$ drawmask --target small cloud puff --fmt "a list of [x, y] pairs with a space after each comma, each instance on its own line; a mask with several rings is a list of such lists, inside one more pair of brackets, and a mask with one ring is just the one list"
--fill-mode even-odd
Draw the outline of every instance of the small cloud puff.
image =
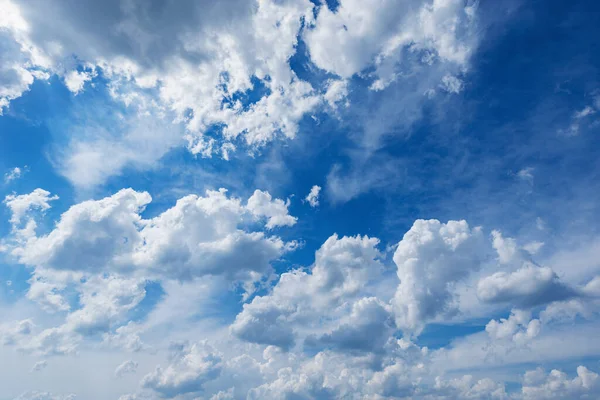
[[314, 185], [311, 189], [308, 195], [306, 196], [305, 201], [308, 202], [311, 207], [317, 207], [319, 204], [319, 196], [321, 189], [321, 187], [317, 185]]

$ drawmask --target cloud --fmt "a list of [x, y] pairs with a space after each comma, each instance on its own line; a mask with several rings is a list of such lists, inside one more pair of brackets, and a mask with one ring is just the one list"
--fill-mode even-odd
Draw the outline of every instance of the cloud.
[[[304, 35], [313, 62], [320, 68], [344, 78], [348, 78], [363, 71], [374, 62], [376, 80], [373, 87], [380, 90], [396, 79], [399, 74], [397, 64], [412, 53], [428, 54], [430, 61], [447, 62], [461, 66], [465, 65], [473, 46], [472, 39], [468, 36], [471, 22], [470, 11], [461, 1], [436, 1], [432, 3], [410, 2], [399, 4], [395, 1], [373, 2], [364, 2], [353, 0], [342, 1], [336, 11], [320, 6], [315, 25], [306, 31]], [[460, 25], [461, 32], [468, 32], [463, 36], [458, 34]]]
[[353, 304], [351, 313], [348, 317], [343, 319], [337, 327], [330, 332], [324, 334], [319, 336], [308, 336], [303, 345], [313, 347], [330, 348], [336, 351], [345, 352], [381, 352], [395, 330], [391, 308], [386, 304], [374, 297], [361, 299]]
[[39, 188], [28, 194], [20, 195], [7, 195], [3, 201], [7, 208], [8, 207], [12, 214], [10, 221], [14, 228], [15, 227], [21, 224], [22, 220], [30, 210], [37, 209], [43, 212], [51, 208], [50, 203], [52, 201], [58, 200], [58, 196], [53, 196], [47, 191]]
[[477, 294], [480, 299], [486, 302], [495, 303], [509, 303], [524, 307], [530, 307], [566, 299], [576, 295], [575, 291], [563, 283], [552, 269], [547, 267], [539, 267], [531, 264], [527, 264], [513, 273], [499, 272], [480, 280], [477, 286]]
[[129, 360], [125, 361], [121, 364], [115, 369], [115, 376], [117, 377], [121, 377], [127, 374], [132, 374], [136, 372], [138, 367], [138, 362], [136, 362], [132, 360]]
[[4, 182], [8, 184], [9, 183], [22, 177], [27, 167], [23, 168], [17, 167], [15, 167], [8, 171], [10, 172], [5, 173], [4, 178]]
[[[313, 5], [308, 1], [286, 2], [259, 2], [254, 6], [236, 0], [207, 9], [191, 0], [174, 7], [169, 5], [158, 14], [153, 4], [132, 2], [122, 5], [118, 2], [109, 2], [99, 7], [92, 2], [81, 3], [74, 7], [57, 5], [46, 12], [40, 12], [39, 4], [16, 1], [7, 2], [15, 18], [6, 18], [12, 30], [20, 34], [7, 39], [7, 43], [29, 48], [43, 56], [45, 70], [62, 77], [68, 89], [77, 95], [82, 91], [85, 83], [93, 80], [100, 69], [115, 94], [124, 89], [116, 98], [125, 102], [150, 90], [154, 92], [153, 101], [176, 115], [174, 120], [185, 124], [188, 138], [194, 143], [210, 140], [206, 135], [213, 127], [222, 126], [225, 147], [231, 150], [228, 142], [241, 135], [251, 147], [260, 146], [280, 135], [289, 138], [295, 137], [300, 119], [321, 101], [308, 82], [298, 80], [289, 65], [289, 59], [294, 53], [302, 21], [311, 19]], [[2, 99], [6, 104], [27, 89], [34, 79], [26, 65], [33, 59], [17, 53], [8, 59], [19, 68], [13, 74], [21, 76]], [[257, 85], [263, 85], [269, 90], [253, 104], [244, 104], [236, 98], [253, 90]], [[60, 24], [48, 24], [49, 15]], [[193, 144], [191, 152], [203, 151]], [[105, 31], [115, 31], [115, 35], [106, 36]], [[80, 33], [76, 39], [72, 34], [73, 30]], [[102, 12], [104, 18], [98, 19], [97, 12]], [[76, 69], [78, 61], [85, 69]]]
[[317, 207], [319, 204], [319, 194], [321, 190], [321, 187], [317, 185], [314, 185], [311, 189], [308, 195], [306, 196], [305, 201], [308, 202], [311, 207]]
[[0, 50], [3, 56], [0, 62], [0, 117], [11, 101], [19, 97], [28, 90], [35, 79], [48, 79], [49, 75], [44, 71], [49, 65], [48, 60], [28, 41], [27, 34], [31, 26], [24, 18], [19, 7], [9, 0], [1, 0], [0, 5], [3, 11], [0, 21]]
[[[28, 353], [39, 354], [71, 354], [86, 338], [102, 336], [106, 345], [137, 352], [146, 348], [139, 337], [140, 329], [130, 322], [131, 312], [146, 298], [146, 286], [149, 278], [164, 283], [172, 280], [191, 281], [202, 276], [220, 276], [231, 285], [240, 284], [245, 292], [244, 298], [257, 289], [261, 280], [270, 276], [272, 269], [271, 262], [296, 247], [295, 242], [284, 243], [279, 237], [266, 235], [261, 231], [246, 231], [250, 226], [265, 229], [297, 221], [287, 213], [288, 203], [272, 198], [268, 192], [257, 192], [246, 202], [226, 195], [226, 190], [207, 191], [205, 197], [191, 195], [180, 199], [175, 206], [150, 219], [145, 219], [140, 215], [152, 199], [148, 193], [125, 189], [109, 197], [75, 204], [63, 213], [53, 229], [44, 235], [28, 237], [26, 241], [9, 241], [10, 254], [34, 269], [26, 295], [48, 312], [67, 312], [63, 324], [32, 332], [32, 322], [22, 322], [29, 328], [26, 332], [19, 328], [5, 334], [5, 341]], [[6, 202], [19, 218], [33, 205], [48, 208], [49, 193], [40, 189], [32, 195], [10, 197]], [[74, 294], [78, 300], [72, 308]]]
[[92, 336], [96, 333], [108, 331], [114, 324], [122, 322], [127, 312], [139, 304], [144, 298], [146, 294], [143, 281], [116, 278], [112, 277], [104, 278], [92, 277], [79, 287], [79, 300], [81, 307], [68, 315], [66, 319], [66, 327], [72, 331], [87, 336]]
[[577, 366], [577, 376], [571, 380], [564, 372], [555, 369], [546, 375], [544, 371], [540, 368], [526, 372], [524, 379], [522, 390], [522, 398], [527, 400], [556, 399], [580, 399], [591, 398], [600, 395], [600, 379], [597, 373], [595, 373], [583, 366]]
[[417, 220], [399, 243], [393, 257], [400, 282], [393, 300], [393, 305], [396, 317], [396, 325], [406, 334], [419, 334], [426, 324], [437, 317], [451, 312], [454, 307], [452, 303], [453, 298], [451, 284], [466, 278], [470, 273], [479, 269], [484, 259], [482, 235], [480, 228], [470, 228], [466, 221], [450, 221], [444, 224], [437, 220]]
[[307, 324], [318, 324], [319, 318], [328, 314], [327, 309], [348, 301], [357, 296], [369, 281], [380, 273], [382, 267], [378, 259], [381, 255], [376, 248], [379, 239], [359, 236], [340, 238], [336, 235], [332, 235], [315, 254], [315, 262], [311, 269], [310, 274], [301, 270], [294, 270], [282, 274], [270, 294], [254, 298], [251, 303], [244, 305], [242, 312], [238, 314], [230, 329], [232, 334], [240, 339], [255, 343], [275, 345], [288, 350], [295, 344], [296, 336], [295, 327], [299, 328]]
[[91, 81], [97, 74], [94, 68], [89, 71], [81, 71], [73, 70], [66, 74], [64, 78], [65, 84], [69, 90], [75, 95], [79, 93], [83, 90], [85, 83]]
[[213, 348], [205, 342], [199, 342], [191, 344], [186, 343], [176, 344], [172, 346], [170, 363], [167, 368], [163, 369], [158, 365], [155, 370], [144, 377], [141, 383], [143, 387], [151, 389], [163, 397], [171, 398], [181, 394], [200, 392], [204, 383], [214, 379], [221, 373], [222, 363], [221, 355]]
[[[225, 275], [234, 280], [255, 280], [255, 274], [264, 274], [270, 271], [270, 262], [295, 246], [274, 236], [267, 236], [262, 232], [249, 232], [242, 230], [243, 226], [256, 218], [267, 217], [266, 228], [295, 222], [295, 218], [287, 215], [287, 204], [277, 198], [271, 202], [269, 193], [261, 192], [261, 202], [256, 204], [253, 200], [245, 207], [238, 198], [228, 198], [224, 189], [217, 191], [207, 191], [205, 197], [190, 195], [179, 199], [176, 205], [154, 218], [146, 220], [139, 215], [152, 200], [149, 193], [124, 189], [109, 197], [95, 201], [86, 201], [73, 206], [63, 214], [53, 230], [46, 235], [33, 238], [11, 252], [24, 264], [56, 270], [95, 273], [103, 271], [131, 274], [143, 274], [145, 278], [153, 276], [159, 279], [179, 279], [186, 280], [205, 275]], [[11, 199], [11, 205], [20, 216], [29, 205], [26, 199]], [[42, 190], [35, 198], [44, 200], [41, 204], [45, 208], [48, 193]]]
[[435, 388], [440, 395], [445, 396], [440, 398], [445, 398], [478, 399], [482, 400], [487, 399], [495, 399], [499, 400], [510, 399], [506, 391], [504, 384], [496, 382], [489, 378], [485, 378], [477, 380], [471, 375], [464, 376], [446, 381], [439, 377], [436, 377]]
[[512, 310], [511, 314], [508, 319], [492, 320], [486, 325], [485, 329], [491, 339], [495, 341], [512, 341], [518, 345], [522, 345], [533, 339], [540, 333], [541, 325], [540, 320], [531, 318], [531, 314], [528, 312], [520, 310]]
[[249, 211], [258, 217], [267, 217], [267, 222], [266, 226], [268, 230], [276, 227], [287, 226], [292, 226], [297, 222], [297, 218], [289, 215], [288, 210], [290, 203], [289, 199], [285, 202], [280, 199], [273, 200], [271, 195], [267, 192], [256, 190], [250, 198], [249, 198], [246, 206]]

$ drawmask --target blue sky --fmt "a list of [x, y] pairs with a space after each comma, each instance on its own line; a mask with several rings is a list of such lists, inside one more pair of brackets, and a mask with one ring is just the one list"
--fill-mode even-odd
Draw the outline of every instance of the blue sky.
[[52, 2], [0, 0], [0, 198], [0, 359], [0, 400], [133, 399], [580, 399], [600, 397], [600, 348], [593, 339], [600, 334], [600, 206], [600, 85], [597, 18], [600, 7], [595, 1], [529, 1], [401, 0], [168, 2], [160, 0]]

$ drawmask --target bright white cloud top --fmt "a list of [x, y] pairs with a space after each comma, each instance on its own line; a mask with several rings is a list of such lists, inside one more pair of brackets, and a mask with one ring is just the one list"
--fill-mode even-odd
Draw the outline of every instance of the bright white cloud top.
[[[94, 1], [0, 0], [0, 200], [0, 399], [23, 400], [425, 399], [474, 399], [527, 400], [600, 398], [600, 317], [600, 208], [598, 204], [600, 83], [595, 78], [600, 59], [587, 50], [597, 32], [587, 0], [539, 5], [518, 0], [496, 3], [459, 0], [360, 0]], [[577, 43], [588, 37], [588, 47], [546, 45], [545, 36]]]

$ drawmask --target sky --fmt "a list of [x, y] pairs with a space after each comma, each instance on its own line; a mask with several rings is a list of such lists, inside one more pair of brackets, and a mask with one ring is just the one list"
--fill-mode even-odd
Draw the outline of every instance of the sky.
[[600, 3], [590, 0], [225, 0], [217, 2], [205, 0], [0, 0], [0, 400], [451, 399], [600, 399], [600, 53], [598, 46]]

